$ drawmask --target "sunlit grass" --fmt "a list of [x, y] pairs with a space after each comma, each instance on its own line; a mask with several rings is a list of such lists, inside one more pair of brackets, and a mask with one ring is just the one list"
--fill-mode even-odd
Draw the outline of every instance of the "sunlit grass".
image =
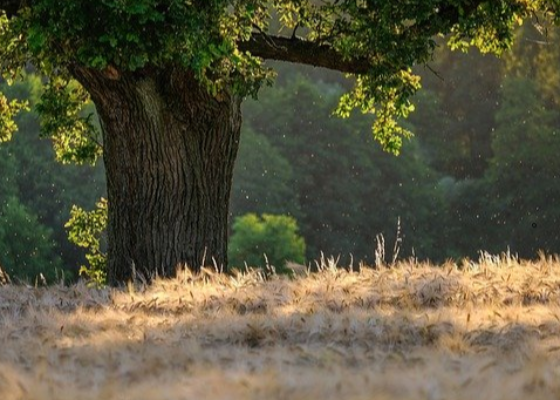
[[509, 256], [495, 257], [483, 254], [478, 262], [465, 262], [460, 268], [451, 263], [439, 266], [404, 261], [390, 268], [363, 268], [357, 273], [327, 266], [319, 273], [300, 274], [293, 279], [275, 277], [265, 280], [258, 272], [228, 276], [206, 271], [198, 277], [182, 272], [176, 280], [158, 280], [151, 286], [136, 284], [123, 289], [91, 289], [82, 284], [70, 287], [32, 288], [20, 286], [0, 286], [0, 396], [1, 400], [130, 399], [314, 399], [560, 399], [560, 260], [544, 257], [535, 262], [519, 261]]

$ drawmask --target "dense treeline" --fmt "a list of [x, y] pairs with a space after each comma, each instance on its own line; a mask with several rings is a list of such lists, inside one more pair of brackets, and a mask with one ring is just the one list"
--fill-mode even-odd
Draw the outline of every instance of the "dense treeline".
[[259, 101], [247, 104], [244, 117], [250, 130], [243, 138], [236, 174], [236, 189], [233, 199], [233, 211], [237, 215], [250, 211], [289, 213], [297, 218], [308, 244], [308, 257], [317, 257], [319, 250], [373, 260], [376, 233], [385, 234], [388, 250], [392, 246], [399, 216], [402, 222], [403, 254], [440, 261], [446, 258], [476, 257], [479, 250], [497, 252], [509, 250], [523, 257], [534, 257], [539, 250], [556, 253], [560, 252], [560, 234], [557, 228], [560, 221], [560, 167], [557, 154], [560, 150], [560, 75], [558, 71], [560, 52], [554, 44], [560, 34], [550, 28], [546, 38], [536, 26], [528, 24], [519, 30], [517, 44], [512, 53], [502, 59], [472, 51], [468, 54], [452, 52], [442, 46], [434, 63], [421, 70], [425, 89], [416, 97], [417, 109], [409, 122], [417, 137], [405, 144], [402, 156], [395, 158], [384, 153], [370, 139], [368, 118], [357, 114], [349, 121], [340, 121], [330, 115], [341, 89], [341, 80], [331, 73], [308, 69], [281, 68], [277, 87], [262, 92]]
[[[560, 165], [558, 159], [560, 148], [559, 67], [560, 53], [556, 44], [560, 34], [557, 29], [548, 29], [546, 37], [538, 26], [527, 24], [518, 33], [518, 39], [512, 52], [502, 61], [476, 55], [462, 66], [458, 59], [465, 56], [460, 54], [448, 54], [436, 68], [446, 71], [460, 69], [460, 73], [451, 79], [450, 85], [436, 84], [431, 91], [440, 106], [431, 110], [432, 115], [439, 112], [435, 118], [436, 124], [427, 127], [418, 121], [421, 113], [412, 121], [419, 126], [418, 134], [428, 151], [439, 155], [430, 157], [430, 164], [444, 175], [449, 232], [448, 239], [442, 246], [453, 256], [474, 255], [478, 248], [496, 252], [508, 249], [524, 257], [534, 257], [539, 250], [558, 253], [560, 249], [560, 234], [557, 229], [560, 219], [558, 204], [560, 197]], [[437, 136], [445, 131], [450, 132], [448, 137]], [[436, 140], [427, 139], [432, 133], [436, 133]], [[437, 129], [442, 126], [450, 126], [447, 130]], [[447, 159], [447, 164], [438, 161]]]
[[[244, 111], [245, 124], [234, 180], [232, 218], [248, 213], [288, 214], [296, 219], [306, 244], [308, 258], [316, 258], [320, 252], [373, 261], [377, 233], [383, 233], [390, 254], [400, 217], [403, 240], [401, 256], [413, 255], [438, 261], [450, 257], [474, 257], [479, 250], [498, 252], [509, 248], [523, 257], [534, 257], [539, 249], [560, 253], [560, 206], [560, 103], [560, 47], [553, 45], [560, 37], [558, 30], [549, 30], [546, 41], [533, 25], [521, 28], [515, 50], [503, 60], [473, 52], [469, 54], [453, 53], [442, 47], [433, 65], [421, 70], [425, 89], [416, 99], [417, 109], [408, 123], [417, 136], [406, 143], [399, 158], [383, 152], [371, 137], [371, 117], [357, 114], [345, 121], [331, 115], [346, 82], [337, 74], [321, 70], [281, 65], [275, 87], [261, 91], [258, 102], [247, 102]], [[90, 209], [103, 193], [104, 181], [102, 167], [56, 165], [50, 143], [38, 137], [39, 125], [33, 112], [19, 117], [20, 130], [13, 141], [0, 145], [0, 264], [17, 277], [32, 279], [39, 271], [51, 279], [62, 268], [73, 271], [82, 263], [83, 254], [68, 242], [64, 226], [72, 203]], [[40, 92], [38, 77], [29, 76], [25, 84], [1, 88], [11, 97], [28, 98], [32, 106]]]
[[[397, 158], [382, 151], [371, 137], [371, 119], [358, 114], [349, 120], [341, 120], [331, 114], [342, 91], [338, 84], [312, 80], [292, 70], [279, 87], [263, 92], [258, 101], [249, 103], [245, 109], [245, 123], [253, 131], [243, 138], [234, 182], [233, 209], [234, 214], [242, 214], [248, 211], [289, 213], [297, 219], [308, 246], [308, 256], [317, 257], [321, 251], [344, 255], [351, 253], [358, 259], [372, 257], [376, 234], [382, 232], [389, 237], [395, 233], [399, 216], [406, 225], [407, 241], [417, 243], [416, 251], [430, 257], [436, 254], [434, 235], [438, 235], [442, 206], [434, 193], [437, 183], [436, 177], [423, 160], [417, 142], [411, 142], [401, 156]], [[260, 179], [268, 179], [271, 183], [254, 185]]]

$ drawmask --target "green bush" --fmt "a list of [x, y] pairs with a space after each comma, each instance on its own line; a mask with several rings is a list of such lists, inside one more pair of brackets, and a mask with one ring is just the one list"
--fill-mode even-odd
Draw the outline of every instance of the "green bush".
[[228, 255], [231, 266], [242, 267], [246, 264], [252, 267], [264, 267], [266, 263], [265, 254], [269, 264], [274, 266], [279, 273], [290, 273], [285, 265], [287, 260], [299, 263], [305, 263], [305, 241], [298, 233], [298, 228], [296, 220], [290, 216], [265, 214], [260, 217], [252, 213], [236, 218], [233, 227], [233, 234], [230, 239]]

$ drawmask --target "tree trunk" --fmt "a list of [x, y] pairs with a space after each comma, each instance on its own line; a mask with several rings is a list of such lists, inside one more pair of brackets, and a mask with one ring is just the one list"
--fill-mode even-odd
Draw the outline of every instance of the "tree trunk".
[[133, 277], [133, 271], [141, 274], [149, 280], [155, 276], [172, 276], [180, 268], [187, 267], [195, 271], [206, 265], [216, 265], [220, 268], [227, 269], [228, 209], [234, 163], [238, 149], [241, 123], [240, 98], [224, 92], [217, 98], [210, 95], [188, 71], [176, 69], [145, 70], [141, 72], [122, 74], [75, 68], [72, 73], [90, 93], [98, 111], [103, 131], [104, 160], [106, 169], [109, 212], [108, 219], [108, 278], [111, 283], [127, 281]]

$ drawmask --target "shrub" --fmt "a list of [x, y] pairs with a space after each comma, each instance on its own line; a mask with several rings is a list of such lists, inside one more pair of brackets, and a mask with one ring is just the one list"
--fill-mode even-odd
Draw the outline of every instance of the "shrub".
[[273, 265], [278, 273], [290, 273], [285, 265], [287, 260], [301, 263], [305, 263], [305, 241], [298, 233], [298, 228], [296, 220], [290, 216], [265, 214], [260, 217], [252, 213], [236, 218], [233, 227], [233, 234], [230, 239], [228, 254], [231, 266], [242, 267], [246, 264], [253, 267], [264, 267], [266, 263], [265, 254], [269, 264]]

